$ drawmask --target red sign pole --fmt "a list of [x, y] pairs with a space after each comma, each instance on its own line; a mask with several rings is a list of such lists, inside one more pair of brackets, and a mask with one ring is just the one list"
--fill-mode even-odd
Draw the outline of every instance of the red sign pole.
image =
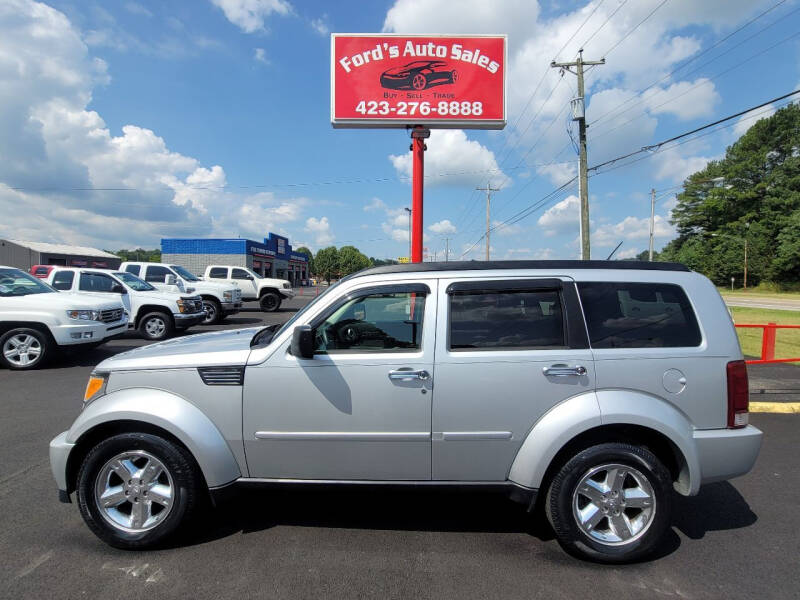
[[424, 140], [430, 136], [430, 130], [421, 126], [415, 126], [411, 132], [412, 142], [411, 147], [413, 164], [412, 169], [412, 221], [411, 244], [411, 255], [410, 259], [412, 263], [419, 263], [423, 261], [423, 201], [424, 179], [424, 152], [426, 148]]

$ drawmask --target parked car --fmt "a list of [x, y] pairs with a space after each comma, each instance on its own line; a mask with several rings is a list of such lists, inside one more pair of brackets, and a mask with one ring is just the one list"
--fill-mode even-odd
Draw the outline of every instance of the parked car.
[[81, 294], [61, 294], [42, 280], [13, 267], [0, 266], [0, 363], [11, 369], [36, 369], [60, 349], [73, 348], [92, 348], [127, 331], [127, 314], [119, 299], [99, 299]]
[[162, 263], [132, 262], [123, 262], [119, 270], [131, 273], [143, 279], [154, 286], [163, 290], [197, 295], [202, 298], [205, 314], [204, 324], [210, 325], [218, 323], [228, 316], [238, 313], [242, 305], [241, 291], [236, 286], [204, 281], [181, 266]]
[[117, 272], [93, 268], [57, 267], [45, 280], [57, 290], [86, 293], [105, 298], [110, 294], [118, 294], [129, 315], [129, 327], [137, 329], [144, 338], [155, 341], [159, 341], [170, 337], [175, 330], [182, 330], [202, 322], [205, 318], [202, 298], [198, 296], [189, 296], [160, 290], [132, 274], [127, 272]]
[[55, 267], [56, 269], [56, 265], [35, 265], [30, 268], [29, 273], [37, 277], [45, 280]]
[[293, 298], [295, 293], [291, 286], [290, 282], [286, 280], [262, 277], [248, 268], [219, 265], [211, 265], [205, 269], [204, 279], [211, 281], [220, 282], [237, 286], [241, 291], [243, 300], [258, 300], [263, 312], [272, 312], [278, 310], [283, 300]]
[[563, 548], [576, 555], [610, 563], [634, 560], [651, 552], [669, 526], [673, 491], [694, 496], [704, 484], [740, 476], [753, 468], [763, 434], [748, 423], [748, 378], [735, 330], [719, 293], [708, 279], [677, 264], [604, 261], [510, 261], [406, 264], [366, 269], [330, 287], [282, 326], [217, 332], [137, 349], [101, 362], [90, 376], [82, 411], [70, 429], [50, 442], [51, 463], [62, 501], [76, 491], [80, 512], [91, 530], [113, 547], [144, 548], [164, 540], [189, 519], [203, 493], [218, 499], [231, 490], [250, 487], [320, 484], [498, 490], [531, 509], [542, 506]]

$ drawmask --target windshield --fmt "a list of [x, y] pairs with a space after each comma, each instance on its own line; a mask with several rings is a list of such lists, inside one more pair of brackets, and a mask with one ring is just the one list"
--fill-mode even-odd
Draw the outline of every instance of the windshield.
[[56, 292], [57, 291], [41, 280], [18, 269], [10, 268], [0, 268], [0, 297], [26, 296], [27, 295]]
[[134, 291], [152, 291], [156, 289], [155, 287], [143, 280], [128, 272], [115, 272], [113, 275]]
[[200, 281], [200, 279], [190, 272], [184, 268], [180, 266], [175, 265], [171, 265], [170, 268], [176, 272], [184, 279], [188, 281]]

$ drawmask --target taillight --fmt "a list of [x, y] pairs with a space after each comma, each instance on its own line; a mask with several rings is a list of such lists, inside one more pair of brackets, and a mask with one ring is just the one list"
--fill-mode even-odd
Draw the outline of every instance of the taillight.
[[746, 364], [744, 360], [728, 362], [726, 367], [727, 379], [728, 408], [727, 417], [727, 424], [728, 428], [740, 428], [748, 425], [749, 397], [749, 388]]

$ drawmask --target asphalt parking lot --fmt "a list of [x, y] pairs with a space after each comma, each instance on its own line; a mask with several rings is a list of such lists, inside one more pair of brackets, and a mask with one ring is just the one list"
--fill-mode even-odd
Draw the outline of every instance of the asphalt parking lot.
[[[581, 562], [564, 555], [543, 521], [529, 518], [519, 506], [492, 495], [324, 492], [253, 493], [207, 515], [175, 546], [151, 552], [125, 552], [103, 545], [84, 525], [75, 506], [58, 503], [47, 456], [47, 442], [74, 420], [91, 366], [108, 356], [145, 342], [131, 335], [80, 356], [61, 358], [39, 372], [0, 372], [0, 598], [112, 598], [141, 596], [152, 598], [322, 598], [326, 597], [437, 598], [791, 598], [800, 596], [797, 568], [800, 545], [800, 454], [800, 415], [752, 414], [750, 420], [767, 434], [754, 471], [732, 482], [709, 485], [695, 498], [676, 497], [672, 528], [654, 557], [639, 564], [610, 567]], [[249, 308], [217, 328], [243, 327], [282, 322], [308, 299], [307, 295], [286, 304], [279, 313], [265, 314]]]

